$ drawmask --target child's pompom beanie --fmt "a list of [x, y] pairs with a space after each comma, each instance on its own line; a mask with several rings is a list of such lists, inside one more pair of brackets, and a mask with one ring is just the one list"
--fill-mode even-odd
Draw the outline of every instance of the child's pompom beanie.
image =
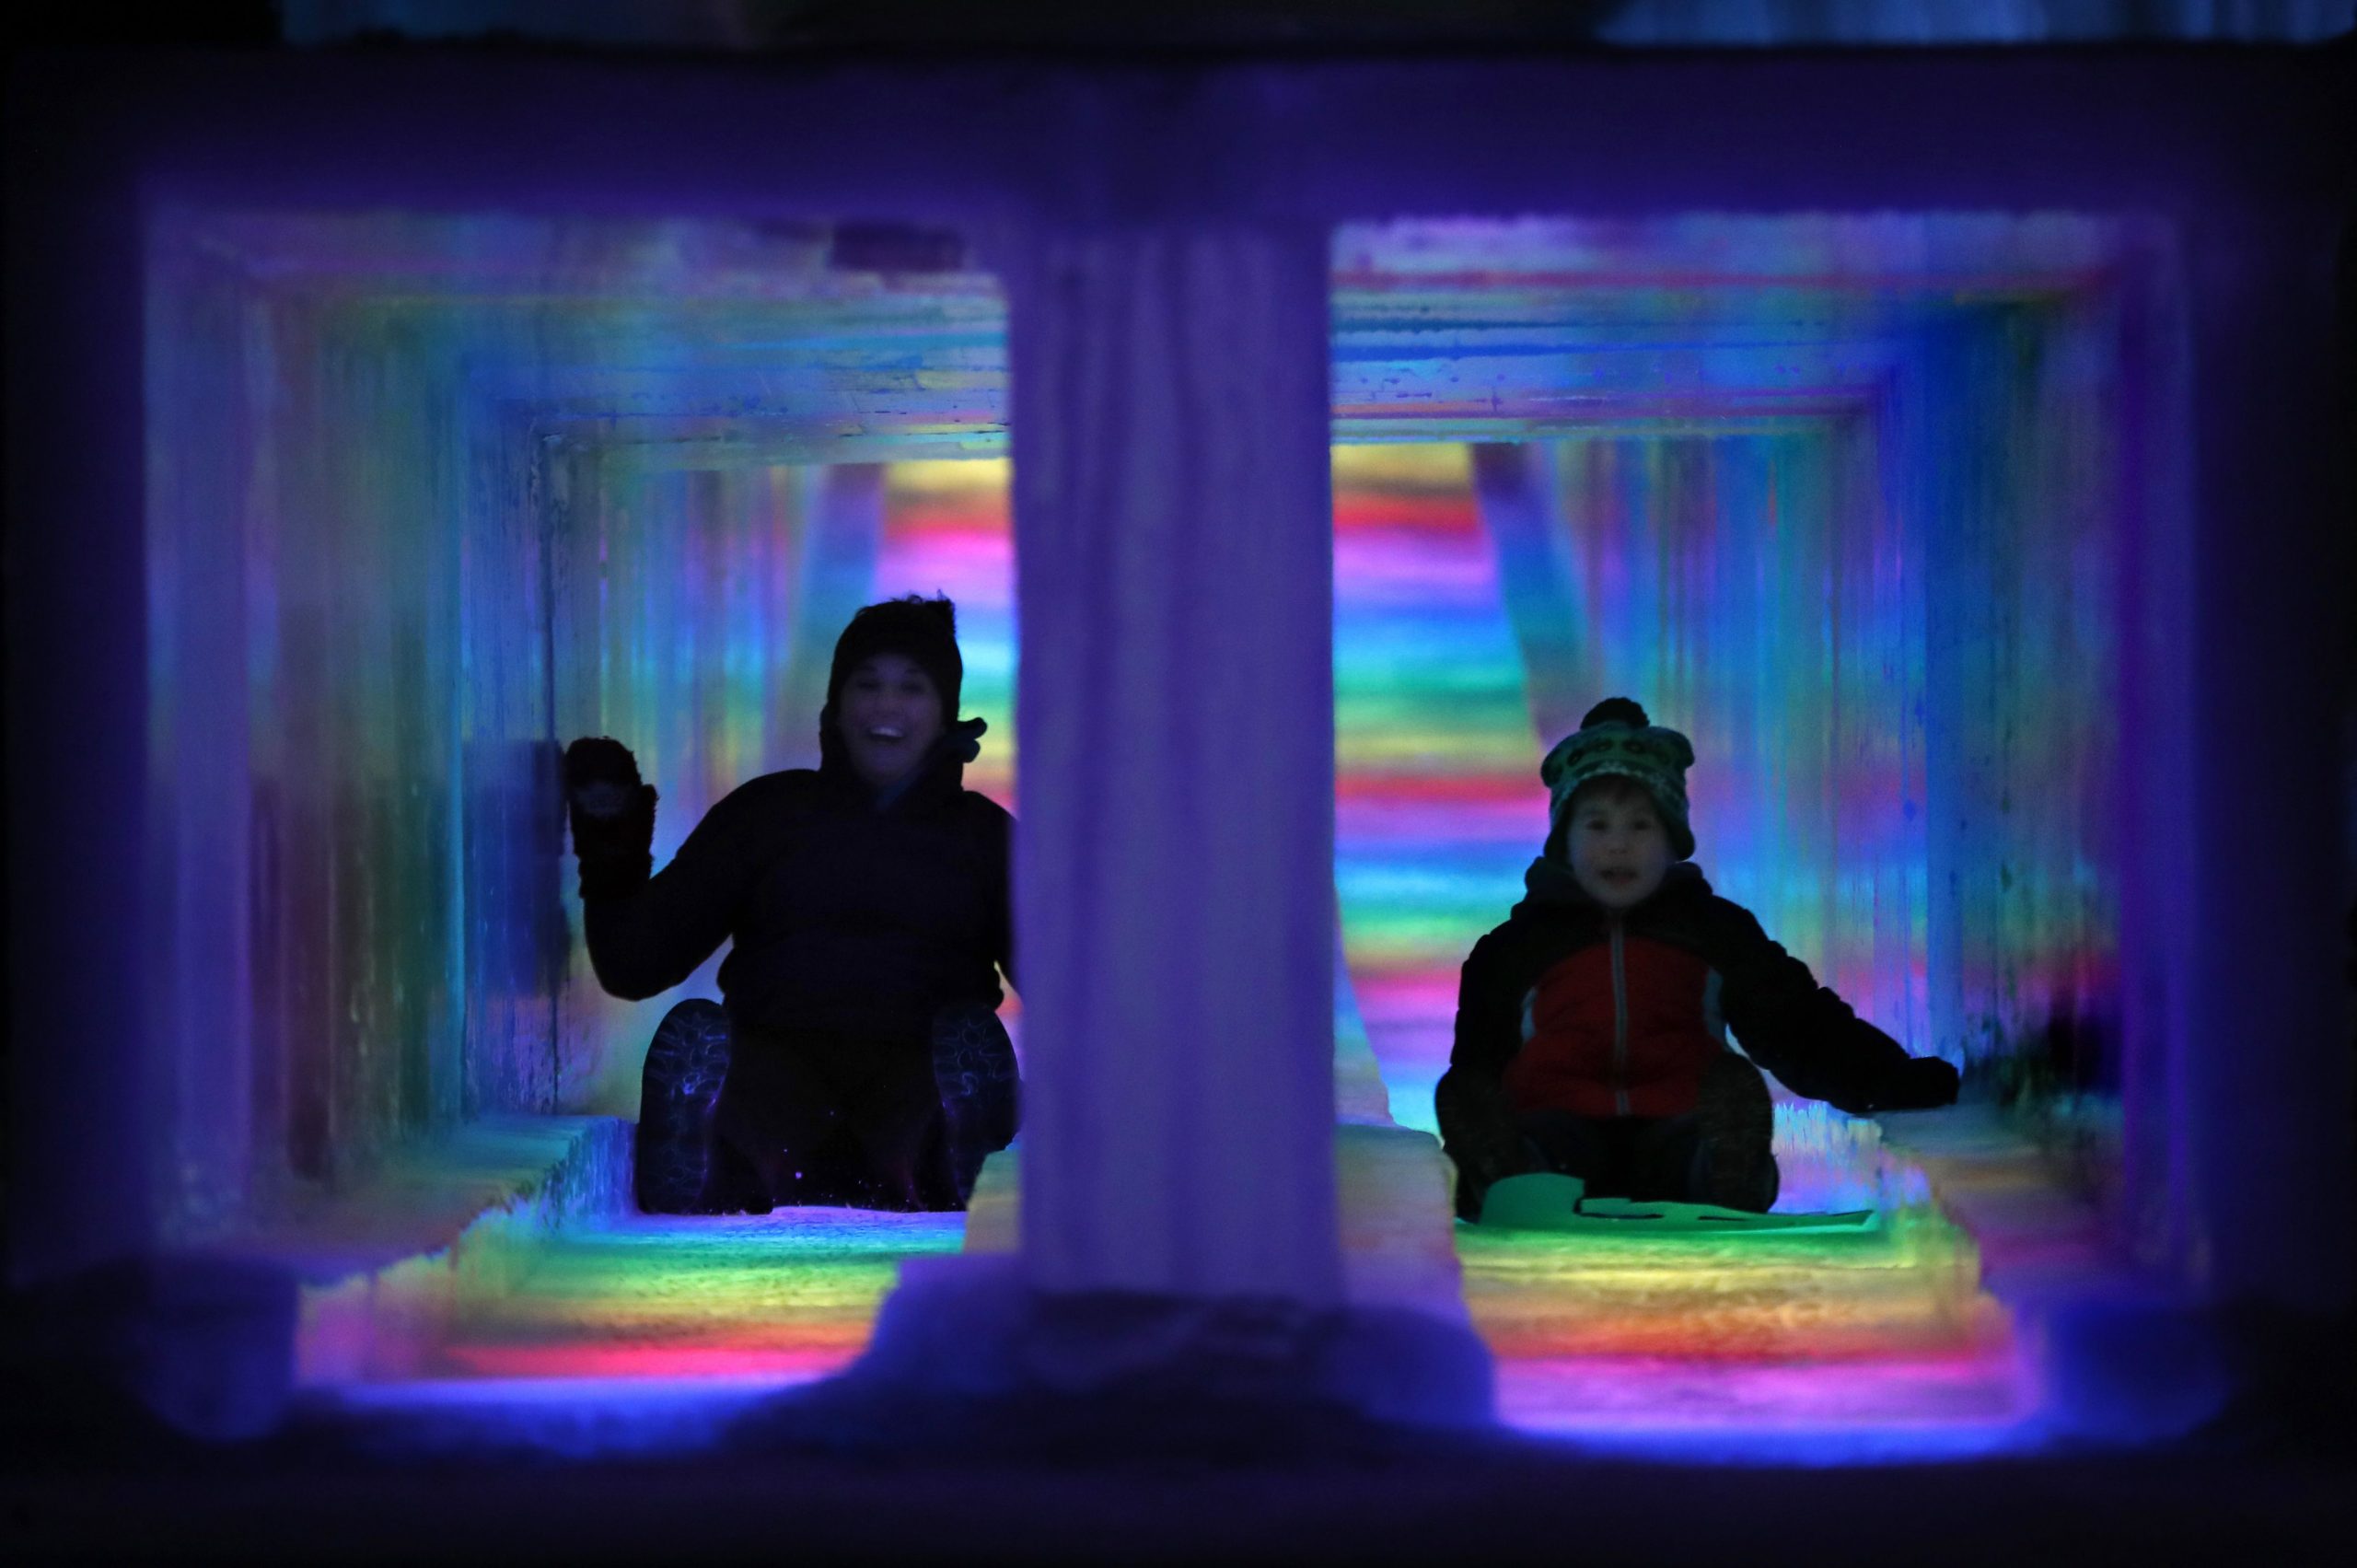
[[1612, 697], [1598, 703], [1585, 715], [1580, 729], [1560, 741], [1544, 759], [1539, 774], [1550, 792], [1550, 824], [1559, 830], [1570, 800], [1582, 785], [1602, 776], [1621, 776], [1635, 782], [1648, 793], [1663, 818], [1677, 859], [1684, 860], [1695, 853], [1683, 774], [1695, 760], [1689, 738], [1675, 730], [1653, 725], [1640, 703], [1624, 697]]

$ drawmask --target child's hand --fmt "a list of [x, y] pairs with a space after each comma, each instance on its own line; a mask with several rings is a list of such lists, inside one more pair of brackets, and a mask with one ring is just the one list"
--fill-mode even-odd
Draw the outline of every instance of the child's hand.
[[1933, 1109], [1952, 1104], [1956, 1100], [1960, 1079], [1956, 1068], [1938, 1057], [1910, 1058], [1901, 1064], [1876, 1098], [1878, 1110], [1914, 1110]]

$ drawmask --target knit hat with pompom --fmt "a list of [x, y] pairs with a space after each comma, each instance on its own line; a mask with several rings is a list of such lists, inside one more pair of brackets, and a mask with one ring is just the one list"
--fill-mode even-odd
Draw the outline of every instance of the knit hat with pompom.
[[1550, 792], [1550, 850], [1560, 833], [1569, 804], [1581, 786], [1600, 777], [1622, 776], [1643, 787], [1662, 817], [1677, 859], [1687, 859], [1695, 852], [1683, 773], [1696, 760], [1689, 739], [1678, 731], [1653, 725], [1640, 704], [1627, 697], [1613, 697], [1598, 703], [1584, 717], [1580, 729], [1560, 741], [1544, 759], [1539, 774]]

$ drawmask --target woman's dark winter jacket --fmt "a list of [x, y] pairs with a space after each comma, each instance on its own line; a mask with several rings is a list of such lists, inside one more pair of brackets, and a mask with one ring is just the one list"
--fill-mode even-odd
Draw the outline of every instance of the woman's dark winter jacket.
[[955, 1003], [995, 1006], [1003, 996], [996, 970], [1013, 974], [1008, 871], [1012, 819], [997, 803], [962, 787], [963, 759], [972, 754], [977, 722], [954, 729], [912, 781], [895, 793], [870, 790], [830, 745], [819, 769], [782, 772], [751, 780], [712, 807], [663, 871], [628, 889], [585, 888], [586, 940], [600, 985], [614, 995], [640, 1000], [680, 982], [726, 938], [735, 942], [718, 977], [730, 1018], [740, 1028], [822, 1030], [884, 1040], [923, 1040], [937, 1009]]
[[1954, 1076], [1939, 1063], [1916, 1063], [1767, 935], [1747, 910], [1713, 894], [1697, 866], [1675, 865], [1655, 895], [1618, 915], [1588, 897], [1561, 861], [1542, 856], [1527, 872], [1527, 897], [1473, 950], [1463, 967], [1451, 1065], [1435, 1092], [1442, 1133], [1460, 1169], [1482, 1184], [1519, 1167], [1515, 1118], [1549, 1109], [1585, 1117], [1668, 1117], [1694, 1110], [1702, 1069], [1726, 1049], [1724, 1030], [1731, 1029], [1747, 1055], [1797, 1094], [1856, 1113], [1943, 1103], [1954, 1097]]

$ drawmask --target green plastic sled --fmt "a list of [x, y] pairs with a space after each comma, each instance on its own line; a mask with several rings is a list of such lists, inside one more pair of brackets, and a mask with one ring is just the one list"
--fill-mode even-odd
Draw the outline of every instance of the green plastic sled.
[[1504, 1179], [1492, 1186], [1485, 1197], [1480, 1223], [1485, 1227], [1558, 1232], [1686, 1235], [1711, 1233], [1772, 1232], [1782, 1234], [1862, 1231], [1875, 1228], [1877, 1212], [1872, 1209], [1831, 1214], [1759, 1214], [1702, 1204], [1587, 1197], [1580, 1179], [1551, 1173], [1533, 1173]]

